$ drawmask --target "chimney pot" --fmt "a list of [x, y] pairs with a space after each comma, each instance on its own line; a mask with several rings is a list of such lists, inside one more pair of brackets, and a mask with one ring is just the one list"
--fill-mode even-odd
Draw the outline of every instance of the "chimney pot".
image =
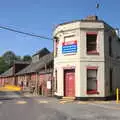
[[89, 20], [94, 21], [98, 20], [98, 17], [96, 16], [86, 16], [88, 17], [84, 20]]

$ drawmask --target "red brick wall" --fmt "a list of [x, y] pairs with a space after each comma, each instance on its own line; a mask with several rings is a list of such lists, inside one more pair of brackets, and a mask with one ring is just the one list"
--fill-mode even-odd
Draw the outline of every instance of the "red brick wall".
[[42, 74], [40, 75], [39, 76], [39, 80], [38, 85], [40, 89], [41, 86], [42, 91], [42, 95], [49, 96], [49, 94], [51, 90], [47, 89], [47, 82], [48, 80], [52, 80], [51, 77], [52, 79], [52, 75], [50, 74]]

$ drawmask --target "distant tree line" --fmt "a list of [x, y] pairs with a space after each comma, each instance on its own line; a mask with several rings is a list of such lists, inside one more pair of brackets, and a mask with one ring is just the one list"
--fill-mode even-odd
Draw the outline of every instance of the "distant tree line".
[[14, 61], [26, 61], [31, 62], [32, 59], [30, 55], [18, 56], [12, 51], [7, 51], [1, 56], [0, 57], [0, 74], [4, 72], [10, 68], [14, 63]]

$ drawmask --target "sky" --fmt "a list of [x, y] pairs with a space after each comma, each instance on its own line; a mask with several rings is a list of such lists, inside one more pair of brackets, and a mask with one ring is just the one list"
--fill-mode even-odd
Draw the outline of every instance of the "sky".
[[[0, 26], [10, 27], [10, 28], [26, 32], [44, 36], [52, 38], [52, 34], [54, 29], [56, 25], [69, 21], [82, 19], [89, 15], [98, 15], [99, 18], [105, 21], [113, 27], [116, 28], [120, 28], [120, 13], [119, 15], [120, 7], [120, 0], [0, 0]], [[2, 29], [0, 29], [0, 57], [5, 52], [9, 50], [13, 51], [16, 55], [21, 55], [19, 56], [28, 55], [26, 54], [32, 55], [37, 51], [44, 47], [48, 48], [51, 52], [53, 49], [53, 41], [51, 40], [47, 40], [39, 38], [24, 35], [16, 33]], [[99, 10], [96, 10], [96, 5], [97, 1], [99, 2], [100, 6]]]

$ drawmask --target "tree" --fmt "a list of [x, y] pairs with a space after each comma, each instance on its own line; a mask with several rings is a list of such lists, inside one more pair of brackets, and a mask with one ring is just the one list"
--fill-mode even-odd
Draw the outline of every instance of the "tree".
[[0, 57], [0, 74], [4, 72], [8, 69], [9, 69], [9, 66], [5, 61], [3, 57]]
[[22, 61], [21, 56], [16, 56], [15, 60], [17, 61], [21, 61], [21, 59]]
[[24, 56], [23, 57], [23, 61], [26, 61], [31, 62], [32, 59], [30, 55], [26, 55]]
[[5, 63], [9, 65], [9, 67], [13, 65], [14, 61], [16, 58], [16, 57], [15, 53], [11, 51], [8, 51], [4, 53], [3, 56], [2, 56], [5, 62]]

